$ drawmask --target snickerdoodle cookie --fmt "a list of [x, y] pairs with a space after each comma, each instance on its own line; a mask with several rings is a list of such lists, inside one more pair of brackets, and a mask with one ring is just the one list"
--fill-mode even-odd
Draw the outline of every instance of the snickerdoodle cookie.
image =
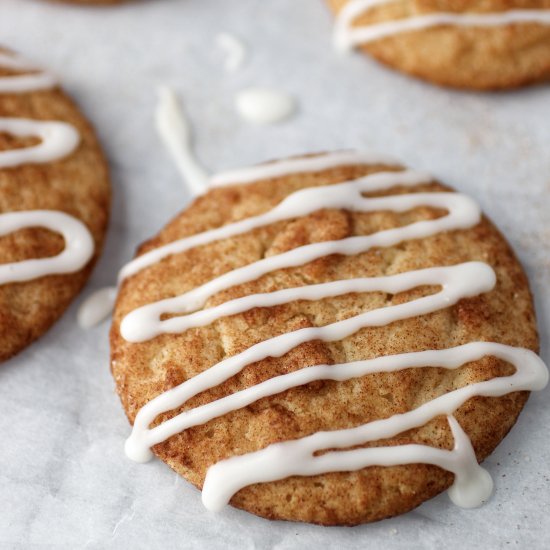
[[0, 360], [8, 359], [43, 334], [62, 314], [86, 281], [101, 250], [107, 226], [110, 201], [110, 187], [106, 163], [93, 130], [74, 104], [58, 86], [53, 76], [36, 68], [12, 52], [0, 48], [0, 356]]
[[512, 427], [528, 397], [527, 390], [542, 389], [548, 373], [537, 355], [537, 328], [528, 281], [510, 246], [473, 200], [433, 180], [429, 175], [403, 169], [388, 158], [350, 153], [337, 153], [280, 161], [215, 177], [210, 189], [140, 248], [136, 259], [124, 268], [111, 331], [112, 370], [124, 409], [134, 427], [125, 449], [131, 458], [144, 462], [154, 453], [203, 492], [203, 503], [214, 511], [229, 502], [262, 517], [333, 525], [369, 522], [403, 513], [447, 489], [457, 505], [479, 506], [491, 494], [492, 478], [477, 463], [488, 456]]
[[545, 81], [550, 78], [550, 0], [327, 0], [336, 14], [335, 41], [337, 46], [346, 49], [355, 46], [389, 66], [438, 84], [455, 87], [483, 90], [512, 88], [532, 83]]
[[99, 5], [97, 6], [107, 5], [120, 4], [125, 2], [128, 0], [52, 0], [55, 1], [65, 3], [85, 5]]

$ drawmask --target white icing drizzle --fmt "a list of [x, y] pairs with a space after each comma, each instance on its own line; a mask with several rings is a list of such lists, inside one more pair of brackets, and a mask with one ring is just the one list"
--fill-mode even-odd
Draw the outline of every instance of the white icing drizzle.
[[19, 137], [35, 137], [40, 138], [41, 142], [33, 146], [12, 150], [0, 151], [0, 168], [16, 167], [25, 164], [39, 164], [51, 162], [65, 157], [73, 153], [80, 141], [79, 134], [73, 126], [64, 122], [30, 120], [19, 118], [0, 118], [0, 131]]
[[159, 90], [159, 100], [156, 112], [156, 128], [164, 144], [170, 153], [181, 175], [187, 184], [193, 195], [197, 196], [203, 194], [208, 188], [209, 176], [196, 159], [192, 151], [192, 143], [191, 129], [182, 110], [175, 93], [172, 89], [163, 85]]
[[[27, 260], [0, 265], [0, 285], [10, 283], [27, 281], [54, 274], [64, 274], [78, 271], [86, 265], [94, 253], [94, 242], [90, 231], [80, 220], [61, 211], [43, 210], [9, 212], [0, 214], [0, 237], [25, 228], [40, 227], [59, 233], [64, 238], [65, 244], [63, 251], [53, 257]], [[79, 144], [79, 135], [74, 127], [64, 122], [31, 120], [22, 118], [8, 118], [0, 117], [0, 131], [18, 137], [36, 137], [41, 140], [38, 145], [12, 150], [0, 151], [0, 169], [12, 168], [28, 164], [41, 164], [59, 160], [71, 154]], [[29, 75], [19, 75], [0, 78], [0, 93], [21, 93], [53, 87], [56, 83], [52, 76], [45, 73], [37, 73]], [[10, 54], [0, 53], [0, 66], [22, 70], [35, 68], [27, 62]]]
[[[495, 272], [483, 262], [472, 262], [446, 267], [436, 267], [381, 277], [342, 280], [242, 297], [202, 310], [208, 299], [218, 292], [283, 268], [301, 265], [330, 254], [358, 254], [374, 247], [388, 247], [407, 240], [427, 237], [446, 231], [474, 227], [480, 220], [480, 209], [472, 199], [457, 193], [415, 193], [366, 198], [362, 194], [401, 186], [413, 186], [432, 180], [425, 174], [406, 170], [399, 172], [379, 172], [356, 180], [319, 187], [302, 189], [290, 195], [268, 212], [171, 243], [137, 258], [121, 271], [120, 281], [170, 256], [192, 248], [247, 232], [283, 220], [296, 218], [328, 207], [365, 212], [384, 210], [403, 212], [421, 206], [429, 206], [446, 210], [447, 215], [368, 235], [306, 245], [253, 263], [224, 274], [182, 295], [146, 305], [131, 312], [121, 322], [121, 335], [129, 341], [140, 342], [161, 334], [177, 333], [214, 322], [218, 319], [260, 307], [269, 307], [297, 300], [314, 300], [354, 293], [378, 291], [396, 293], [426, 285], [442, 287], [437, 293], [405, 303], [373, 310], [324, 326], [301, 329], [263, 341], [236, 355], [226, 359], [148, 402], [138, 413], [125, 447], [128, 457], [141, 462], [152, 458], [151, 447], [180, 432], [246, 406], [260, 399], [318, 380], [347, 380], [377, 372], [393, 372], [408, 368], [442, 367], [452, 369], [487, 356], [495, 356], [514, 365], [517, 371], [512, 375], [472, 384], [436, 398], [411, 411], [349, 429], [317, 433], [301, 439], [275, 444], [256, 452], [230, 458], [214, 465], [207, 471], [202, 500], [207, 508], [218, 511], [237, 491], [253, 483], [272, 481], [295, 475], [306, 476], [335, 471], [354, 471], [373, 465], [386, 466], [415, 463], [434, 464], [455, 474], [455, 481], [448, 493], [454, 502], [465, 507], [478, 506], [491, 495], [492, 481], [488, 473], [478, 465], [471, 443], [452, 414], [473, 396], [501, 396], [513, 391], [542, 389], [548, 381], [548, 371], [538, 356], [529, 350], [488, 342], [474, 342], [450, 349], [401, 354], [337, 365], [317, 365], [279, 376], [215, 401], [181, 413], [153, 428], [149, 427], [160, 414], [179, 408], [193, 397], [224, 382], [250, 365], [268, 357], [280, 357], [301, 344], [312, 340], [339, 341], [365, 327], [383, 326], [396, 321], [430, 313], [452, 306], [462, 299], [490, 291], [496, 283]], [[347, 448], [390, 437], [425, 424], [438, 415], [447, 415], [456, 444], [451, 451], [419, 445], [332, 451], [316, 456], [317, 451]], [[222, 186], [261, 179], [358, 163], [359, 155], [339, 153], [328, 157], [309, 157], [232, 173], [220, 179]], [[365, 162], [376, 164], [394, 164], [384, 158], [367, 156]], [[185, 315], [162, 320], [164, 313]]]
[[382, 277], [350, 279], [287, 289], [249, 296], [229, 301], [215, 307], [201, 310], [194, 313], [161, 321], [161, 316], [166, 313], [178, 313], [185, 309], [186, 302], [182, 300], [164, 301], [137, 309], [124, 318], [121, 328], [121, 334], [129, 342], [140, 342], [162, 334], [177, 334], [198, 326], [205, 326], [223, 317], [245, 312], [256, 307], [272, 307], [298, 300], [314, 301], [347, 294], [380, 291], [394, 294], [415, 288], [422, 285], [442, 285], [443, 289], [440, 293], [405, 304], [373, 311], [319, 329], [319, 334], [336, 332], [345, 326], [350, 328], [346, 335], [352, 334], [364, 326], [381, 326], [393, 321], [411, 316], [406, 312], [412, 312], [412, 316], [428, 313], [455, 303], [461, 298], [478, 294], [491, 289], [494, 284], [495, 275], [486, 264], [473, 262], [447, 268], [434, 268]]
[[[401, 464], [422, 463], [434, 464], [453, 472], [456, 477], [451, 493], [452, 500], [460, 506], [476, 507], [489, 496], [492, 485], [487, 483], [488, 474], [478, 464], [468, 438], [451, 415], [470, 398], [477, 396], [499, 397], [515, 391], [544, 389], [548, 381], [548, 371], [540, 358], [529, 350], [488, 342], [474, 342], [453, 348], [401, 354], [338, 365], [323, 365], [305, 368], [300, 371], [277, 377], [270, 388], [264, 388], [271, 380], [252, 388], [260, 398], [317, 380], [334, 380], [341, 381], [378, 372], [393, 372], [409, 368], [440, 367], [454, 370], [465, 364], [489, 356], [497, 357], [514, 365], [517, 371], [512, 375], [472, 384], [440, 396], [408, 412], [348, 429], [320, 432], [304, 438], [271, 445], [259, 451], [221, 461], [208, 470], [203, 490], [203, 501], [209, 509], [217, 510], [227, 503], [238, 490], [253, 483], [272, 481], [295, 475], [313, 475], [329, 472], [355, 470], [374, 465], [388, 466]], [[409, 445], [347, 451], [335, 451], [315, 457], [316, 452], [328, 449], [342, 449], [392, 437], [407, 430], [420, 427], [439, 415], [448, 415], [455, 440], [454, 451], [443, 451], [420, 445]], [[242, 397], [243, 406], [253, 402]], [[223, 399], [234, 399], [234, 395]]]
[[242, 67], [246, 58], [246, 48], [243, 42], [234, 35], [227, 32], [222, 32], [217, 35], [216, 39], [217, 43], [226, 53], [225, 68], [226, 72], [231, 73], [235, 72]]
[[394, 166], [400, 164], [392, 157], [380, 154], [352, 151], [341, 151], [325, 154], [312, 156], [292, 158], [274, 162], [223, 172], [212, 177], [210, 182], [213, 187], [218, 187], [239, 184], [239, 185], [252, 183], [264, 179], [269, 179], [281, 177], [293, 174], [315, 172], [346, 166], [376, 164]]
[[[121, 326], [121, 333], [127, 341], [138, 342], [155, 337], [171, 327], [176, 327], [184, 320], [176, 320], [172, 323], [160, 321], [162, 314], [168, 311], [172, 313], [190, 313], [204, 306], [205, 302], [216, 293], [260, 277], [275, 270], [299, 266], [331, 254], [353, 255], [365, 252], [374, 247], [395, 245], [405, 240], [426, 237], [447, 230], [470, 227], [479, 221], [479, 210], [476, 204], [464, 195], [445, 193], [418, 193], [373, 199], [363, 199], [358, 192], [347, 196], [343, 190], [341, 194], [326, 193], [335, 200], [328, 203], [330, 208], [345, 208], [347, 204], [351, 210], [366, 212], [384, 209], [399, 212], [406, 211], [419, 206], [430, 206], [449, 209], [449, 214], [436, 220], [416, 222], [407, 226], [378, 232], [368, 236], [354, 237], [305, 245], [234, 270], [212, 280], [205, 284], [177, 297], [167, 299], [136, 309], [125, 318]], [[278, 207], [264, 215], [253, 218], [195, 236], [204, 238], [203, 244], [222, 238], [226, 238], [244, 232], [239, 230], [247, 222], [252, 222], [251, 228], [260, 227], [274, 221], [292, 218], [323, 208], [324, 203], [316, 207], [314, 199], [307, 201], [307, 193], [299, 191], [288, 197], [296, 206], [297, 212], [293, 215], [284, 215]], [[191, 238], [177, 242], [180, 250], [191, 249]], [[318, 190], [321, 196], [324, 191], [340, 190], [338, 185], [331, 190], [328, 186]], [[401, 172], [405, 176], [411, 176], [410, 172]], [[280, 206], [286, 206], [284, 200]]]
[[[173, 404], [177, 402], [179, 406], [198, 394], [220, 384], [241, 371], [248, 365], [269, 357], [279, 357], [307, 341], [318, 340], [329, 342], [340, 340], [355, 333], [363, 327], [384, 326], [395, 321], [430, 313], [456, 304], [460, 299], [491, 290], [495, 283], [495, 275], [490, 267], [483, 263], [473, 262], [446, 268], [432, 268], [385, 277], [354, 279], [279, 291], [267, 294], [258, 294], [227, 302], [219, 306], [177, 320], [181, 331], [198, 326], [203, 326], [221, 317], [243, 312], [258, 307], [266, 307], [287, 303], [294, 300], [312, 300], [358, 292], [380, 291], [394, 293], [402, 292], [424, 285], [442, 285], [443, 289], [439, 293], [403, 304], [376, 309], [329, 325], [302, 329], [275, 337], [259, 343], [246, 350], [219, 363], [170, 391], [170, 400], [163, 394], [146, 404], [140, 411], [135, 419], [133, 431], [127, 447], [134, 457], [144, 459], [150, 456], [150, 447], [192, 426], [188, 424], [187, 418], [198, 413], [200, 409], [195, 409], [192, 414], [184, 413], [152, 429], [147, 428], [157, 416], [174, 408]], [[225, 403], [243, 403], [243, 391], [224, 400]], [[256, 385], [252, 391], [245, 390], [251, 395], [261, 394], [262, 388]], [[200, 410], [217, 410], [210, 404]], [[275, 382], [271, 380], [266, 383], [266, 388], [273, 386]], [[221, 415], [214, 413], [208, 420]], [[221, 414], [235, 409], [227, 408]], [[296, 377], [296, 372], [287, 379]], [[121, 334], [127, 339], [121, 329]]]
[[[309, 214], [322, 208], [348, 207], [353, 209], [359, 207], [368, 208], [369, 202], [361, 196], [361, 192], [378, 190], [398, 185], [415, 185], [432, 180], [430, 176], [424, 173], [406, 171], [402, 172], [380, 172], [352, 182], [347, 182], [333, 186], [301, 190], [291, 195], [269, 212], [190, 237], [178, 240], [153, 250], [136, 258], [125, 266], [119, 273], [119, 281], [131, 276], [171, 255], [181, 253], [192, 248], [210, 243], [216, 240], [232, 237], [275, 222]], [[449, 198], [431, 193], [427, 200], [447, 203]], [[460, 201], [475, 204], [469, 198], [461, 196]], [[383, 203], [398, 205], [395, 200], [388, 198]], [[414, 202], [418, 200], [418, 193], [413, 197], [408, 197]], [[331, 246], [341, 247], [340, 240]], [[293, 257], [298, 256], [290, 251], [289, 255]], [[308, 165], [313, 166], [312, 158]], [[305, 246], [299, 250], [304, 253]], [[325, 243], [319, 243], [324, 249]], [[316, 161], [321, 164], [321, 157]], [[371, 209], [375, 204], [370, 202]], [[345, 243], [357, 242], [349, 240]], [[475, 210], [480, 213], [476, 205]], [[280, 258], [276, 261], [281, 262]]]
[[[455, 441], [454, 449], [450, 451], [417, 444], [359, 449], [347, 451], [332, 451], [319, 456], [313, 456], [316, 451], [336, 447], [328, 438], [314, 440], [302, 439], [270, 446], [262, 450], [222, 461], [208, 469], [203, 489], [202, 500], [206, 508], [212, 511], [218, 511], [228, 504], [231, 497], [241, 489], [254, 483], [274, 481], [292, 476], [311, 476], [330, 472], [355, 471], [370, 466], [390, 466], [420, 463], [436, 465], [455, 474], [455, 480], [448, 493], [455, 504], [465, 508], [477, 507], [490, 498], [493, 488], [493, 482], [489, 473], [478, 464], [470, 440], [454, 417], [447, 416]], [[347, 442], [355, 439], [352, 434], [340, 430], [316, 435], [329, 434], [342, 442], [342, 447], [350, 447], [343, 436], [348, 436]], [[313, 448], [316, 443], [323, 443], [323, 448]], [[361, 437], [361, 444], [367, 443], [365, 437]], [[363, 428], [372, 427], [372, 423], [361, 426]], [[382, 439], [377, 437], [368, 440]]]
[[[284, 160], [222, 173], [215, 176], [211, 179], [211, 186], [221, 186], [239, 183], [250, 183], [260, 178], [273, 178], [292, 173], [319, 171], [341, 166], [364, 164], [397, 165], [397, 161], [391, 157], [378, 154], [350, 151], [343, 151], [329, 154]], [[151, 251], [133, 260], [123, 267], [119, 273], [118, 280], [119, 285], [125, 279], [173, 254], [180, 253], [192, 247], [211, 242], [204, 239], [227, 238], [228, 232], [237, 230], [232, 235], [239, 234], [250, 230], [251, 226], [249, 219], [246, 224], [227, 226], [220, 229], [217, 233], [211, 232], [207, 235], [195, 237], [191, 239], [182, 239]], [[95, 293], [81, 304], [78, 315], [83, 321], [82, 328], [90, 328], [98, 324], [106, 318], [112, 311], [106, 298], [109, 294], [112, 287], [107, 287]], [[279, 208], [283, 220], [291, 216], [281, 208]], [[427, 175], [418, 174], [419, 182], [431, 178]], [[376, 175], [376, 181], [384, 176]], [[395, 182], [393, 174], [390, 182]]]
[[444, 12], [413, 16], [409, 18], [371, 24], [367, 26], [353, 27], [353, 23], [358, 17], [372, 9], [387, 4], [394, 4], [397, 0], [351, 0], [346, 3], [337, 16], [334, 34], [334, 43], [337, 48], [343, 50], [349, 50], [356, 46], [402, 33], [420, 30], [444, 25], [486, 27], [493, 27], [521, 23], [532, 23], [546, 25], [550, 24], [550, 10], [546, 9], [511, 10], [494, 13], [452, 13]]
[[0, 235], [2, 236], [21, 229], [39, 226], [61, 234], [65, 241], [64, 250], [56, 256], [40, 259], [35, 259], [0, 265], [0, 284], [25, 281], [53, 274], [71, 273], [79, 270], [86, 265], [94, 250], [94, 242], [88, 229], [82, 222], [74, 217], [59, 211], [45, 210], [33, 210], [4, 213], [0, 215]]
[[[208, 470], [203, 490], [203, 501], [209, 509], [217, 510], [225, 505], [238, 490], [253, 483], [272, 481], [295, 475], [312, 475], [336, 471], [356, 470], [373, 465], [387, 466], [400, 464], [421, 463], [435, 464], [454, 473], [456, 477], [450, 497], [459, 505], [469, 507], [479, 506], [488, 496], [486, 483], [476, 484], [488, 476], [486, 472], [482, 475], [468, 438], [455, 421], [450, 421], [456, 445], [452, 452], [437, 450], [427, 446], [411, 445], [349, 451], [335, 451], [315, 457], [316, 452], [333, 448], [343, 449], [395, 436], [407, 430], [420, 427], [439, 415], [451, 415], [470, 398], [477, 396], [499, 397], [515, 391], [544, 389], [548, 381], [548, 371], [540, 358], [529, 350], [488, 342], [474, 342], [453, 348], [401, 354], [340, 365], [308, 367], [297, 372], [277, 377], [271, 388], [264, 390], [264, 395], [269, 395], [316, 380], [344, 380], [378, 372], [393, 372], [409, 368], [439, 367], [453, 369], [486, 356], [497, 357], [514, 365], [516, 372], [512, 375], [472, 384], [440, 396], [408, 412], [368, 423], [354, 428], [316, 433], [304, 438], [271, 445], [259, 451], [221, 461]], [[283, 379], [288, 377], [295, 378], [294, 384]], [[267, 385], [271, 380], [257, 386]]]
[[291, 95], [285, 92], [271, 88], [259, 87], [250, 87], [238, 92], [235, 98], [236, 109], [244, 120], [257, 124], [272, 124], [280, 122], [289, 118], [296, 110], [296, 101]]
[[[0, 93], [11, 93], [9, 92], [19, 93], [44, 89], [51, 89], [57, 85], [57, 80], [52, 74], [41, 71], [30, 74], [22, 74], [0, 77]], [[13, 54], [0, 52], [0, 67], [21, 71], [37, 71], [36, 67], [26, 60]]]

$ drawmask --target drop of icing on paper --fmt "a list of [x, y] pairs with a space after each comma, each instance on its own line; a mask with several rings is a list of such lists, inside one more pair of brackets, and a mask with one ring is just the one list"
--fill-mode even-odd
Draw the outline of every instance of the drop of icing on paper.
[[84, 329], [89, 329], [98, 325], [109, 316], [113, 309], [117, 293], [117, 287], [104, 287], [91, 294], [80, 306], [77, 313], [77, 320], [80, 327]]
[[224, 66], [225, 71], [228, 73], [233, 73], [240, 69], [245, 62], [247, 53], [245, 44], [238, 38], [234, 35], [227, 32], [217, 34], [216, 41], [219, 47], [225, 52], [226, 56]]
[[237, 110], [243, 119], [256, 124], [272, 124], [280, 122], [287, 119], [295, 113], [296, 109], [296, 100], [288, 93], [270, 88], [258, 87], [250, 87], [239, 92], [236, 96], [235, 101]]
[[172, 89], [166, 86], [161, 86], [158, 91], [159, 97], [155, 118], [157, 131], [176, 164], [179, 171], [191, 192], [195, 196], [203, 194], [208, 189], [209, 175], [196, 158], [192, 149], [192, 137], [191, 126], [186, 118], [176, 95]]

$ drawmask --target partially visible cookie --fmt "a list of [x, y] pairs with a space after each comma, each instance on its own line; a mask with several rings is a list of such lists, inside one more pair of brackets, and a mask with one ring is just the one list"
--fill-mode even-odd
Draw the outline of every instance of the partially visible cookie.
[[[440, 85], [481, 90], [505, 89], [550, 80], [550, 0], [401, 0], [376, 3], [359, 0], [327, 0], [337, 16], [336, 39], [343, 47], [350, 46], [350, 38], [359, 49], [391, 67]], [[355, 34], [380, 31], [386, 34], [379, 38]], [[432, 27], [429, 19], [434, 17], [442, 19]], [[417, 25], [411, 29], [398, 27], [403, 24]]]
[[[42, 72], [3, 48], [0, 52], [0, 213], [0, 360], [8, 359], [40, 336], [60, 317], [87, 280], [101, 251], [108, 222], [110, 203], [110, 186], [106, 162], [94, 131], [79, 110], [58, 86], [49, 74]], [[59, 234], [66, 230], [66, 240]]]
[[87, 5], [107, 5], [118, 4], [126, 2], [128, 0], [55, 0], [53, 1], [68, 3]]
[[[538, 347], [534, 308], [526, 276], [505, 239], [470, 198], [458, 194], [424, 174], [402, 169], [390, 160], [340, 153], [263, 165], [214, 179], [214, 188], [196, 200], [139, 250], [136, 258], [124, 271], [111, 331], [111, 365], [118, 392], [133, 429], [125, 449], [138, 462], [149, 458], [149, 449], [203, 492], [204, 505], [215, 510], [227, 502], [266, 518], [339, 525], [369, 522], [404, 513], [451, 486], [452, 499], [464, 506], [479, 505], [491, 492], [490, 478], [477, 464], [489, 455], [514, 424], [529, 394], [522, 390], [543, 388], [548, 373], [534, 352]], [[524, 368], [537, 375], [526, 383]]]

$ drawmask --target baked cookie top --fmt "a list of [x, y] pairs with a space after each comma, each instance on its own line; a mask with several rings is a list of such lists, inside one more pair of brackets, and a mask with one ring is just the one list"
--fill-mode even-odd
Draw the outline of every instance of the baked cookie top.
[[451, 486], [450, 497], [461, 506], [478, 506], [492, 491], [490, 475], [477, 464], [493, 450], [516, 421], [530, 390], [543, 388], [548, 371], [535, 353], [538, 343], [532, 299], [524, 272], [504, 238], [470, 198], [454, 192], [425, 174], [403, 169], [391, 160], [348, 152], [289, 160], [215, 177], [213, 188], [175, 218], [157, 236], [140, 247], [136, 259], [124, 268], [111, 331], [111, 368], [124, 409], [134, 427], [125, 449], [137, 461], [149, 459], [149, 449], [202, 491], [205, 505], [214, 510], [228, 502], [266, 518], [349, 525], [378, 520], [407, 511]]
[[338, 47], [346, 49], [356, 46], [389, 66], [441, 85], [482, 90], [511, 88], [548, 80], [550, 76], [550, 0], [327, 0], [337, 16], [335, 31], [335, 42]]
[[108, 222], [110, 198], [110, 187], [106, 163], [92, 128], [69, 98], [61, 91], [52, 75], [41, 71], [11, 52], [0, 48], [0, 320], [0, 361], [11, 357], [45, 332], [62, 314], [86, 281], [101, 250]]

